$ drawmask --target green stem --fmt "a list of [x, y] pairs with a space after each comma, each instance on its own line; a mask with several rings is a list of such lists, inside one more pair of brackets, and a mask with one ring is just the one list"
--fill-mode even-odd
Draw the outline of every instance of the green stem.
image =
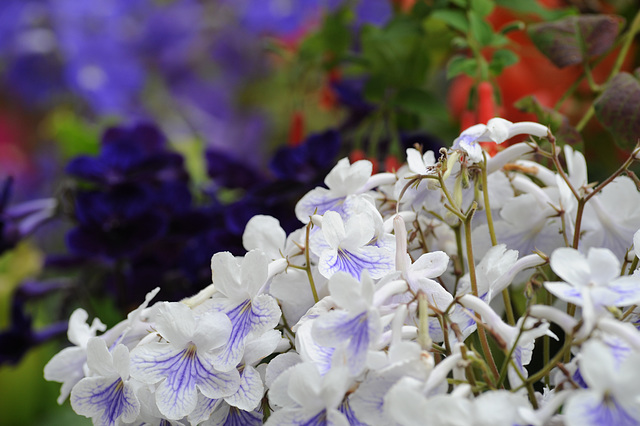
[[550, 372], [557, 364], [560, 360], [565, 354], [565, 353], [571, 355], [569, 350], [572, 344], [573, 336], [565, 336], [565, 342], [561, 350], [556, 353], [552, 360], [536, 373], [532, 375], [527, 379], [526, 383], [513, 390], [516, 391], [529, 384], [533, 384], [540, 380]]
[[319, 303], [319, 299], [314, 281], [311, 270], [310, 258], [309, 253], [310, 229], [313, 223], [310, 221], [306, 228], [305, 256], [306, 266], [306, 271], [315, 303]]
[[[545, 334], [543, 337], [543, 365], [547, 365], [550, 360], [550, 336]], [[552, 306], [552, 300], [551, 295], [545, 288], [546, 298], [546, 302], [545, 300], [547, 306]], [[550, 375], [548, 374], [544, 376], [545, 384], [550, 387]]]
[[[486, 152], [483, 151], [483, 160], [480, 165], [481, 169], [481, 177], [482, 183], [484, 204], [488, 227], [490, 235], [492, 246], [497, 245], [497, 241], [490, 205], [488, 185], [488, 179], [486, 167], [487, 158], [486, 157]], [[508, 286], [502, 292], [503, 301], [505, 308], [508, 323], [513, 326], [515, 323], [515, 319]]]
[[624, 35], [625, 39], [624, 43], [620, 51], [609, 76], [607, 82], [611, 80], [621, 69], [627, 54], [634, 38], [640, 29], [640, 9], [636, 14], [627, 33]]
[[[465, 234], [467, 257], [467, 265], [469, 269], [469, 275], [472, 289], [472, 293], [475, 297], [479, 297], [473, 252], [471, 233], [471, 221], [474, 213], [477, 207], [477, 203], [474, 201], [464, 221], [465, 229]], [[499, 373], [496, 364], [489, 346], [488, 341], [484, 327], [478, 324], [477, 329], [481, 344], [484, 357], [487, 361], [496, 381], [499, 377]]]
[[419, 322], [418, 335], [418, 342], [424, 351], [428, 351], [432, 344], [432, 340], [429, 335], [428, 310], [428, 303], [426, 294], [421, 291], [418, 295], [418, 318]]

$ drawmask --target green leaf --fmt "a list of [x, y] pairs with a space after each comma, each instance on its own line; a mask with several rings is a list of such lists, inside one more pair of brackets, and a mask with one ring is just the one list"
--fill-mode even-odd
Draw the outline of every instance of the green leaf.
[[524, 30], [525, 26], [524, 22], [517, 20], [508, 23], [501, 27], [499, 31], [500, 34], [505, 35], [511, 32], [516, 31], [520, 31]]
[[528, 96], [518, 100], [514, 105], [521, 111], [535, 114], [539, 122], [548, 126], [558, 141], [565, 144], [576, 145], [582, 143], [582, 136], [570, 123], [567, 117], [559, 112], [554, 110], [539, 103], [535, 96]]
[[498, 75], [502, 73], [503, 69], [514, 64], [518, 62], [519, 58], [517, 54], [510, 50], [504, 49], [499, 49], [494, 52], [489, 65], [489, 69], [494, 75]]
[[443, 21], [448, 25], [455, 29], [460, 31], [464, 33], [468, 32], [469, 28], [469, 24], [466, 16], [464, 12], [460, 10], [444, 9], [434, 11], [431, 15], [431, 18], [436, 19]]
[[494, 38], [494, 33], [492, 28], [490, 24], [481, 16], [473, 11], [468, 11], [468, 17], [470, 24], [470, 30], [473, 36], [477, 41], [481, 47], [489, 46]]
[[624, 72], [615, 76], [607, 85], [604, 91], [594, 102], [595, 114], [598, 119], [609, 132], [613, 134], [615, 143], [623, 149], [630, 149], [634, 147], [640, 137], [640, 82], [632, 75]]
[[471, 9], [481, 17], [485, 17], [491, 13], [495, 6], [494, 2], [491, 0], [471, 0]]
[[406, 111], [420, 115], [428, 115], [437, 117], [441, 119], [446, 119], [448, 116], [446, 108], [438, 98], [432, 94], [424, 90], [415, 88], [400, 90], [394, 99], [397, 107]]
[[470, 76], [474, 76], [477, 70], [477, 63], [476, 59], [458, 55], [452, 58], [447, 65], [447, 78], [450, 79], [456, 76], [461, 74], [465, 74]]
[[537, 48], [559, 68], [581, 63], [587, 60], [605, 53], [614, 43], [624, 21], [622, 17], [611, 15], [583, 15], [577, 17], [573, 16], [554, 22], [544, 22], [531, 25], [528, 31], [530, 37]]

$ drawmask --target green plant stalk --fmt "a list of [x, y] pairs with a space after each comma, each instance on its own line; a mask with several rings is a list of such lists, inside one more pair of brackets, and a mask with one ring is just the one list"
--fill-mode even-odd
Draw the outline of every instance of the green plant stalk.
[[[621, 69], [635, 35], [640, 31], [640, 10], [636, 14], [628, 31], [624, 36], [625, 40], [608, 77], [602, 85], [597, 85], [593, 80], [589, 67], [585, 65], [585, 74], [589, 82], [590, 88], [595, 92], [600, 91], [604, 87], [619, 73]], [[576, 126], [577, 131], [582, 131], [595, 113], [595, 109], [592, 103], [588, 110]]]
[[628, 274], [631, 275], [637, 269], [638, 265], [638, 261], [639, 261], [638, 257], [634, 257], [634, 259], [631, 264]]
[[460, 268], [460, 275], [456, 277], [456, 283], [454, 288], [453, 297], [455, 298], [457, 293], [457, 289], [460, 276], [464, 275], [464, 258], [462, 244], [462, 235], [461, 226], [457, 225], [459, 226], [453, 227], [456, 239], [457, 251], [457, 263]]
[[462, 221], [466, 220], [460, 211], [460, 207], [455, 203], [448, 190], [445, 184], [443, 177], [439, 173], [438, 178], [441, 186], [441, 190], [442, 190], [449, 203], [450, 207], [447, 209], [449, 210], [458, 217]]
[[[547, 365], [550, 360], [550, 336], [545, 334], [543, 337], [543, 365]], [[551, 295], [545, 288], [545, 301], [547, 306], [552, 306], [552, 300]], [[550, 375], [546, 374], [544, 377], [545, 383], [546, 386], [550, 386]]]
[[[566, 336], [564, 345], [558, 353], [551, 359], [550, 363], [546, 364], [541, 370], [532, 375], [527, 379], [526, 384], [533, 384], [540, 380], [550, 372], [567, 352], [570, 356], [570, 349], [572, 342], [572, 336]], [[520, 389], [526, 385], [524, 384], [513, 390], [516, 391]]]
[[429, 334], [428, 311], [428, 302], [425, 293], [419, 292], [418, 296], [418, 317], [419, 321], [418, 336], [418, 342], [423, 350], [429, 350], [432, 344], [432, 340]]
[[[468, 359], [467, 350], [466, 346], [461, 346], [461, 355], [463, 360], [467, 362], [465, 369], [465, 374], [469, 383], [473, 389], [477, 388], [477, 384], [474, 372], [470, 360]], [[475, 390], [474, 395], [476, 396], [478, 395]]]
[[636, 35], [640, 30], [640, 9], [636, 14], [627, 33], [623, 36], [626, 37], [621, 49], [617, 57], [608, 79], [606, 80], [607, 84], [614, 76], [618, 74], [623, 64], [632, 42]]
[[310, 221], [306, 228], [305, 251], [306, 271], [315, 303], [319, 303], [319, 299], [315, 285], [311, 270], [309, 251], [310, 229], [313, 223]]
[[[494, 223], [492, 217], [492, 213], [490, 205], [488, 186], [488, 179], [486, 167], [487, 158], [486, 157], [486, 152], [483, 151], [483, 160], [480, 166], [481, 168], [481, 177], [482, 183], [484, 204], [488, 227], [490, 235], [492, 246], [497, 245], [497, 239], [495, 233]], [[512, 326], [515, 325], [515, 319], [512, 305], [509, 291], [508, 287], [501, 291], [505, 308], [508, 324]]]
[[[471, 236], [471, 221], [477, 205], [474, 201], [464, 221], [465, 227], [465, 234], [468, 265], [472, 292], [474, 296], [479, 297], [475, 269]], [[484, 357], [487, 361], [496, 381], [499, 377], [499, 373], [494, 359], [488, 343], [486, 332], [482, 326], [477, 326], [477, 329], [481, 344]]]

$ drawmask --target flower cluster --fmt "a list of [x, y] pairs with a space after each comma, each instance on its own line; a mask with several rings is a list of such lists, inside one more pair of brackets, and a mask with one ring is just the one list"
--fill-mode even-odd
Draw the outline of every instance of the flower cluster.
[[[312, 189], [296, 204], [295, 213], [304, 226], [287, 235], [275, 217], [254, 215], [243, 233], [244, 257], [222, 251], [211, 258], [212, 284], [183, 301], [150, 303], [159, 290], [150, 291], [142, 305], [109, 331], [97, 318], [89, 325], [86, 311], [76, 310], [69, 321], [69, 340], [75, 345], [60, 352], [45, 367], [45, 379], [63, 382], [59, 403], [70, 397], [72, 409], [99, 424], [309, 425], [538, 424], [558, 421], [569, 425], [636, 424], [640, 423], [640, 393], [635, 385], [640, 378], [640, 334], [639, 330], [640, 276], [636, 269], [640, 255], [640, 193], [632, 180], [621, 173], [634, 161], [633, 155], [618, 172], [596, 186], [589, 183], [583, 155], [564, 147], [565, 170], [553, 135], [546, 126], [531, 122], [512, 123], [498, 117], [464, 131], [450, 149], [438, 153], [407, 149], [407, 164], [394, 173], [372, 173], [372, 162], [340, 160], [324, 179], [325, 186]], [[488, 141], [499, 143], [519, 134], [531, 135], [531, 141], [515, 144], [489, 159], [478, 143]], [[532, 362], [534, 351], [543, 352], [543, 362]], [[552, 352], [549, 339], [563, 340]]]

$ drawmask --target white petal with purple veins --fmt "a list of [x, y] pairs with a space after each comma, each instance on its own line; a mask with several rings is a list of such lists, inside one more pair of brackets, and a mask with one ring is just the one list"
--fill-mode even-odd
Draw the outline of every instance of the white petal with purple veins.
[[109, 425], [119, 424], [119, 420], [130, 423], [136, 419], [140, 411], [140, 404], [134, 392], [128, 384], [124, 383], [120, 377], [92, 377], [82, 379], [73, 389], [71, 393], [71, 406], [78, 414], [94, 418], [94, 424]]
[[627, 426], [637, 426], [640, 420], [637, 416], [639, 412], [630, 412], [622, 406], [613, 398], [609, 398], [603, 399], [603, 396], [597, 392], [587, 391], [581, 391], [570, 398], [567, 403], [564, 409], [565, 419], [567, 426], [599, 426], [604, 425]]
[[378, 279], [393, 271], [395, 266], [394, 254], [384, 249], [381, 249], [374, 246], [366, 246], [352, 251], [337, 249], [325, 250], [320, 257], [318, 267], [321, 274], [326, 277], [329, 278], [337, 272], [342, 271], [346, 272], [359, 280], [363, 270], [367, 269], [372, 279]]
[[218, 369], [225, 371], [236, 367], [243, 357], [246, 338], [251, 333], [261, 334], [277, 325], [281, 315], [281, 311], [273, 297], [264, 294], [256, 297], [252, 300], [247, 300], [237, 306], [233, 306], [230, 301], [223, 299], [212, 299], [212, 309], [224, 312], [230, 319], [232, 326], [232, 330], [228, 343], [221, 352], [217, 354], [215, 364]]
[[311, 216], [315, 214], [323, 215], [328, 211], [333, 211], [342, 212], [342, 209], [345, 198], [344, 196], [339, 196], [324, 188], [316, 188], [307, 193], [297, 204], [295, 208], [296, 217], [303, 223], [308, 223]]
[[264, 386], [260, 375], [256, 369], [250, 366], [245, 366], [242, 370], [240, 378], [240, 386], [237, 392], [230, 396], [225, 398], [225, 401], [230, 405], [246, 411], [251, 411], [257, 408], [264, 394]]
[[324, 346], [333, 347], [346, 343], [346, 348], [345, 353], [347, 366], [352, 374], [356, 375], [362, 371], [366, 358], [370, 343], [376, 340], [380, 332], [380, 328], [376, 312], [375, 311], [365, 312], [352, 316], [343, 311], [332, 311], [320, 317], [314, 321], [312, 332], [312, 336], [316, 339], [318, 343]]
[[546, 289], [560, 299], [577, 305], [582, 307], [583, 301], [583, 297], [580, 289], [565, 283], [561, 282], [545, 282], [544, 285]]
[[134, 349], [131, 354], [131, 376], [144, 383], [151, 384], [162, 381], [156, 391], [156, 402], [161, 413], [170, 419], [179, 419], [187, 415], [196, 408], [197, 400], [197, 387], [205, 396], [215, 399], [232, 395], [239, 387], [239, 373], [235, 370], [224, 372], [217, 371], [213, 366], [211, 356], [205, 353], [199, 353], [195, 345], [190, 344], [183, 350], [174, 349], [170, 345], [161, 343], [150, 343]]

